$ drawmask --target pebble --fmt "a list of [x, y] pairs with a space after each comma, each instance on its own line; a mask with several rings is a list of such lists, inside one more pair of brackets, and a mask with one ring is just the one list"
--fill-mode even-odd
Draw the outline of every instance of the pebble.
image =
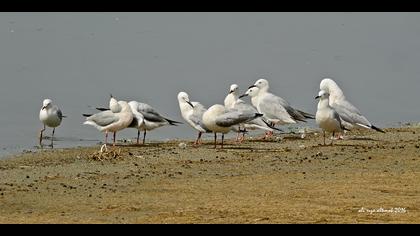
[[187, 144], [182, 142], [183, 143], [179, 143], [178, 147], [179, 145], [179, 148], [184, 149], [187, 147]]

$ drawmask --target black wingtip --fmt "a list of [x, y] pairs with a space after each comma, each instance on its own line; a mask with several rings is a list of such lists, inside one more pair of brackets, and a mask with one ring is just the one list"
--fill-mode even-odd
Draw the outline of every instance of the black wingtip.
[[178, 124], [182, 124], [184, 123], [180, 122], [168, 119], [164, 119], [169, 122], [170, 125], [177, 126]]
[[255, 116], [258, 117], [262, 117], [264, 115], [260, 113], [255, 113]]
[[315, 115], [308, 113], [298, 110], [299, 113], [307, 119], [315, 119]]
[[264, 119], [261, 120], [270, 128], [276, 130], [280, 132], [285, 132], [282, 130], [277, 128], [270, 124]]
[[81, 114], [85, 117], [89, 117], [93, 115], [92, 114]]
[[342, 126], [342, 129], [346, 131], [350, 131], [352, 130], [345, 128], [347, 127]]
[[96, 109], [100, 111], [104, 111], [111, 110], [109, 108], [105, 108], [97, 107]]
[[387, 133], [385, 131], [379, 128], [372, 125], [371, 128], [377, 131], [383, 133]]

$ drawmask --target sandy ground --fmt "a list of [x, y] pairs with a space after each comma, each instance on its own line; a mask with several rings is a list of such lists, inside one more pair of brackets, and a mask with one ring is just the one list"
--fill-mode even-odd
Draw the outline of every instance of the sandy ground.
[[99, 147], [47, 150], [22, 154], [0, 161], [0, 223], [420, 223], [420, 128], [392, 128], [385, 134], [367, 131], [348, 134], [348, 140], [337, 140], [334, 146], [320, 146], [322, 139], [319, 135], [311, 134], [302, 139], [293, 135], [285, 135], [283, 140], [260, 141], [253, 139], [237, 145], [230, 139], [223, 150], [213, 148], [210, 137], [201, 147], [193, 148], [189, 140], [185, 149], [178, 147], [179, 141], [141, 146], [122, 145], [117, 147], [118, 155], [103, 156], [104, 160], [97, 160]]

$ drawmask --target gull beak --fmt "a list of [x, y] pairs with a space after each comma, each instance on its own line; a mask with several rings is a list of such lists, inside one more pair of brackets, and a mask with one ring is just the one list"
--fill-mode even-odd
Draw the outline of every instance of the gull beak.
[[46, 107], [47, 106], [43, 106], [41, 110], [44, 110]]
[[249, 89], [255, 87], [256, 87], [256, 85], [252, 85], [247, 88]]
[[189, 101], [185, 101], [193, 108], [194, 108], [193, 104]]
[[315, 97], [315, 99], [319, 99], [321, 97], [319, 95]]
[[230, 94], [234, 92], [233, 90], [230, 90], [229, 93]]
[[240, 95], [239, 98], [242, 98], [248, 96], [248, 94], [242, 94], [244, 95]]

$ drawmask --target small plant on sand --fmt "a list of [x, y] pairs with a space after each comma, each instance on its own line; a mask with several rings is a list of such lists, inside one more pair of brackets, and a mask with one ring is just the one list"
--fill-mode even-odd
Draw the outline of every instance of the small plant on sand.
[[100, 161], [114, 159], [118, 159], [122, 157], [121, 152], [121, 148], [111, 148], [109, 149], [105, 146], [107, 145], [103, 145], [99, 151], [92, 153], [94, 154], [89, 155], [89, 159], [90, 158], [94, 160], [98, 160]]

